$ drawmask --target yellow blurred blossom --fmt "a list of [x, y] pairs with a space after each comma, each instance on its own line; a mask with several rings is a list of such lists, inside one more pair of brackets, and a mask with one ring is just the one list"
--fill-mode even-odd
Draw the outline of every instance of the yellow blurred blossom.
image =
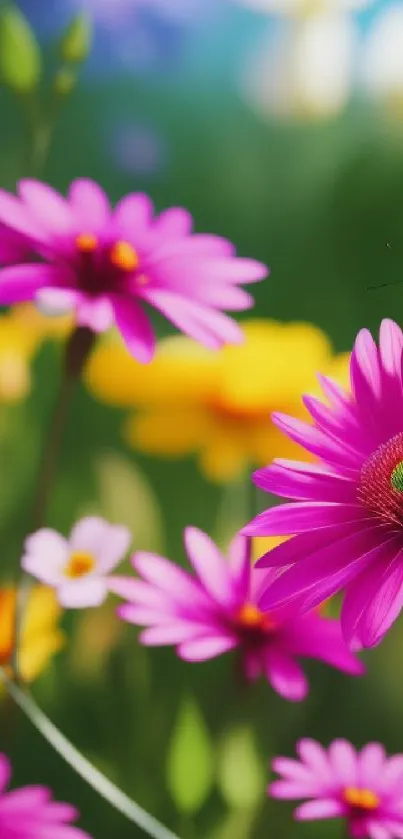
[[17, 402], [25, 398], [29, 391], [31, 382], [30, 367], [30, 362], [42, 343], [47, 339], [62, 339], [67, 335], [72, 325], [72, 319], [66, 316], [53, 318], [42, 315], [32, 304], [21, 304], [7, 312], [0, 315], [0, 403]]
[[[64, 643], [64, 635], [59, 626], [61, 611], [53, 591], [43, 586], [34, 586], [29, 594], [22, 621], [19, 656], [19, 668], [23, 681], [30, 682], [34, 681], [46, 667], [53, 655], [60, 650]], [[15, 625], [16, 591], [14, 587], [8, 586], [0, 588], [0, 664], [6, 667], [10, 664], [14, 649], [14, 631]]]
[[284, 542], [288, 540], [291, 536], [281, 536], [279, 537], [273, 536], [267, 537], [255, 537], [252, 541], [252, 562], [255, 563], [265, 554]]
[[244, 474], [253, 465], [264, 465], [276, 457], [302, 457], [301, 450], [278, 430], [270, 420], [270, 413], [276, 410], [302, 417], [306, 415], [301, 399], [301, 393], [318, 391], [316, 371], [335, 373], [341, 384], [347, 381], [348, 355], [334, 357], [329, 340], [319, 328], [307, 323], [284, 324], [266, 320], [255, 320], [244, 323], [245, 343], [238, 346], [226, 346], [214, 354], [184, 336], [177, 336], [160, 341], [154, 363], [145, 367], [133, 360], [121, 343], [115, 340], [100, 342], [90, 360], [86, 373], [87, 384], [94, 395], [107, 403], [124, 407], [137, 407], [137, 411], [129, 416], [124, 426], [124, 436], [130, 445], [144, 452], [173, 458], [197, 452], [203, 473], [213, 481], [226, 482]]

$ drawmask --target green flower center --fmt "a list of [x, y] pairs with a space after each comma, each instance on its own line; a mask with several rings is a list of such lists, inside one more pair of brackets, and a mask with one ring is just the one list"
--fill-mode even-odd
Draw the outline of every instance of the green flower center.
[[403, 492], [403, 461], [400, 461], [395, 467], [392, 472], [390, 478], [391, 487], [395, 490], [399, 492]]

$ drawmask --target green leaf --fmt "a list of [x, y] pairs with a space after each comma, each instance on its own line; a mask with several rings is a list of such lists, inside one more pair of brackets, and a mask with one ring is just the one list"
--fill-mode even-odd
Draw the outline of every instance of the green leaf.
[[79, 12], [74, 18], [69, 25], [60, 42], [60, 54], [63, 61], [70, 63], [81, 63], [87, 58], [90, 52], [92, 43], [92, 28], [91, 21], [85, 13]]
[[219, 752], [218, 775], [218, 781], [221, 792], [226, 802], [230, 807], [245, 808], [254, 808], [259, 804], [264, 795], [266, 774], [257, 750], [252, 731], [246, 726], [231, 729], [223, 738]]
[[27, 20], [16, 6], [6, 6], [0, 13], [0, 76], [2, 83], [18, 94], [26, 94], [34, 91], [40, 80], [42, 68], [42, 61], [40, 49], [35, 36]]
[[158, 500], [151, 486], [146, 477], [136, 465], [121, 455], [107, 452], [98, 459], [96, 466], [98, 479], [100, 506], [99, 512], [110, 521], [115, 523], [124, 524], [132, 530], [136, 549], [161, 551], [163, 542], [163, 529], [162, 516]]
[[193, 814], [199, 810], [207, 798], [213, 784], [214, 768], [214, 753], [209, 734], [200, 711], [193, 699], [188, 697], [183, 702], [179, 712], [170, 745], [167, 762], [167, 785], [173, 800], [178, 809], [187, 814]]

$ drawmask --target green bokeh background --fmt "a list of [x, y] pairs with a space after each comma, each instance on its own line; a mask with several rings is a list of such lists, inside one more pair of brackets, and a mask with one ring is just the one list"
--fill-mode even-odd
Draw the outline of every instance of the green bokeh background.
[[[132, 189], [147, 189], [158, 209], [177, 204], [190, 208], [198, 228], [230, 237], [241, 253], [264, 261], [272, 267], [271, 279], [256, 288], [256, 315], [286, 320], [308, 320], [327, 330], [338, 351], [350, 349], [356, 331], [364, 325], [376, 330], [383, 315], [400, 319], [403, 284], [370, 291], [369, 286], [403, 281], [403, 139], [398, 123], [368, 104], [357, 103], [332, 123], [303, 126], [260, 123], [231, 89], [189, 86], [185, 79], [145, 82], [122, 78], [82, 84], [67, 102], [59, 122], [44, 178], [63, 191], [74, 177], [86, 175], [99, 180], [114, 200]], [[70, 643], [33, 688], [40, 704], [73, 742], [130, 795], [185, 839], [290, 839], [341, 836], [340, 824], [294, 825], [289, 805], [265, 799], [269, 758], [277, 753], [292, 753], [297, 737], [310, 735], [325, 743], [340, 735], [359, 745], [379, 739], [392, 751], [403, 751], [402, 677], [403, 623], [398, 624], [379, 648], [366, 655], [369, 673], [364, 679], [353, 680], [318, 665], [309, 666], [313, 691], [303, 706], [288, 704], [273, 694], [265, 683], [246, 690], [239, 682], [231, 656], [199, 665], [183, 664], [170, 649], [147, 651], [137, 645], [135, 628], [125, 627], [119, 643], [98, 667], [80, 638], [82, 615], [68, 614], [64, 620]], [[144, 548], [159, 547], [178, 562], [184, 562], [181, 533], [189, 522], [214, 533], [223, 502], [221, 490], [206, 483], [191, 460], [172, 463], [133, 455], [119, 441], [120, 411], [97, 405], [82, 386], [76, 394], [46, 523], [66, 532], [77, 517], [91, 509], [131, 524], [135, 542]], [[33, 394], [22, 407], [2, 407], [0, 512], [1, 576], [7, 581], [20, 556], [41, 443], [57, 385], [59, 359], [56, 350], [46, 346], [35, 361]], [[58, 798], [75, 802], [83, 814], [81, 824], [97, 839], [133, 839], [142, 834], [82, 783], [14, 708], [4, 700], [0, 705], [0, 745], [13, 759], [16, 783], [50, 783]], [[165, 134], [171, 149], [169, 166], [159, 177], [137, 179], [115, 171], [99, 139], [110, 104], [127, 121], [140, 115], [153, 121]], [[0, 183], [11, 190], [24, 170], [26, 136], [20, 108], [7, 91], [1, 91]], [[152, 492], [144, 502], [143, 480]], [[161, 336], [171, 330], [158, 321]], [[245, 508], [245, 520], [254, 511]]]

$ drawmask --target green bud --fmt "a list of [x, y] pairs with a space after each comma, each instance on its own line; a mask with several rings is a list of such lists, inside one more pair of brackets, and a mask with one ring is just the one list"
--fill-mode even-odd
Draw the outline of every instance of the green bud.
[[42, 61], [40, 49], [35, 36], [27, 20], [18, 8], [10, 5], [5, 7], [0, 13], [0, 78], [2, 83], [18, 94], [26, 94], [32, 92], [37, 86], [41, 77]]
[[74, 88], [76, 84], [77, 80], [76, 74], [71, 70], [65, 67], [60, 69], [55, 75], [53, 82], [53, 89], [56, 94], [61, 96], [65, 96], [69, 95]]
[[86, 59], [90, 52], [92, 41], [92, 28], [90, 20], [85, 13], [79, 13], [70, 23], [61, 40], [60, 45], [60, 55], [63, 61], [69, 63], [81, 63]]

